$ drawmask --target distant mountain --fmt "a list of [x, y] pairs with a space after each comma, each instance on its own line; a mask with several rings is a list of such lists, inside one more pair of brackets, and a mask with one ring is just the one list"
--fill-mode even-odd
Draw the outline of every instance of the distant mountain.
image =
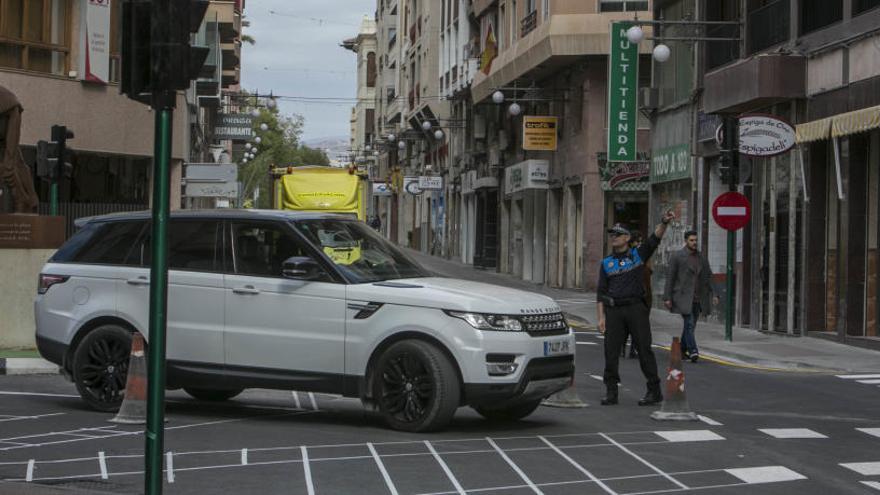
[[334, 136], [332, 137], [315, 138], [304, 140], [302, 143], [311, 148], [320, 149], [326, 153], [331, 162], [331, 166], [343, 166], [348, 162], [348, 158], [350, 145], [350, 138], [347, 136]]

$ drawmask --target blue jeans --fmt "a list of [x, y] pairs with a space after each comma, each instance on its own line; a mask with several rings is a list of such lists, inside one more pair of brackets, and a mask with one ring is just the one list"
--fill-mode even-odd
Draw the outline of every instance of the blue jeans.
[[682, 315], [683, 321], [683, 329], [681, 339], [681, 345], [683, 354], [698, 354], [698, 350], [695, 337], [695, 329], [697, 321], [701, 311], [701, 307], [698, 302], [694, 302], [692, 308], [691, 315]]

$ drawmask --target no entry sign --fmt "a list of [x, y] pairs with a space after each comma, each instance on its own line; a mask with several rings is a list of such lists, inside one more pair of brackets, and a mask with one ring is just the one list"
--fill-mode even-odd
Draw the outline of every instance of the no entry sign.
[[715, 221], [721, 228], [730, 231], [735, 231], [740, 229], [748, 224], [750, 217], [750, 204], [747, 198], [743, 194], [736, 192], [728, 192], [719, 196], [714, 202], [712, 208], [712, 214]]

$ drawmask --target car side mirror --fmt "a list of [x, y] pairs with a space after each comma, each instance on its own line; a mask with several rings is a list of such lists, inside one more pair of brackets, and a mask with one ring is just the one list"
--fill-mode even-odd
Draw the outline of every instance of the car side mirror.
[[322, 267], [313, 259], [309, 257], [291, 257], [284, 261], [282, 268], [282, 275], [284, 278], [298, 280], [306, 280], [308, 281], [320, 279], [325, 273]]

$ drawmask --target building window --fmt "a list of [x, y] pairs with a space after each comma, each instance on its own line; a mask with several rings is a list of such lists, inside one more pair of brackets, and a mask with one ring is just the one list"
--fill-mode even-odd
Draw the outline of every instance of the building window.
[[753, 54], [789, 40], [790, 0], [753, 0], [748, 3], [747, 26], [747, 49], [749, 54]]
[[29, 70], [60, 75], [64, 75], [67, 71], [69, 50], [68, 33], [70, 9], [68, 0], [0, 0], [0, 67]]
[[366, 83], [366, 87], [375, 87], [376, 77], [377, 77], [376, 62], [376, 57], [375, 52], [369, 52], [367, 55]]
[[[669, 41], [667, 45], [675, 56], [665, 63], [653, 63], [655, 86], [659, 89], [660, 107], [666, 107], [687, 100], [691, 97], [694, 87], [694, 72], [693, 61], [695, 45], [689, 42], [679, 41]], [[659, 10], [659, 14], [664, 19], [673, 21], [692, 18], [695, 5], [694, 0], [680, 0], [676, 2], [667, 4]], [[669, 37], [685, 37], [691, 35], [688, 26], [671, 25], [663, 29], [662, 35]]]
[[852, 8], [853, 16], [858, 15], [873, 9], [880, 7], [880, 0], [853, 0], [853, 4]]
[[649, 8], [649, 2], [646, 0], [599, 0], [599, 12], [620, 12], [643, 11], [647, 11]]
[[800, 34], [803, 35], [823, 28], [843, 20], [843, 0], [802, 0], [800, 8]]

